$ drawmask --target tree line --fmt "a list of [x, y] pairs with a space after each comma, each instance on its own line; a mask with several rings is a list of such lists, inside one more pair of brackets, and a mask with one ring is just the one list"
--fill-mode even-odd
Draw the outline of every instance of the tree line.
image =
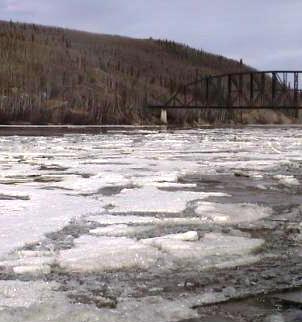
[[[148, 101], [165, 100], [180, 86], [204, 75], [224, 73], [251, 69], [238, 61], [225, 58], [220, 55], [215, 55], [167, 40], [139, 39], [89, 33], [58, 28], [2, 21], [0, 27], [0, 123], [24, 123], [45, 124], [49, 123], [64, 124], [138, 124], [145, 121], [154, 122], [158, 118], [146, 116], [144, 107]], [[196, 116], [185, 113], [174, 113], [175, 122], [182, 122]]]

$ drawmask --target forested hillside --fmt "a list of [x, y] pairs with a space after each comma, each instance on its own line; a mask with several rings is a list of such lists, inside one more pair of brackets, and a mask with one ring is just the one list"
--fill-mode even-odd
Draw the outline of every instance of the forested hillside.
[[115, 36], [104, 35], [26, 24], [7, 22], [0, 22], [0, 123], [29, 122], [35, 124], [57, 123], [90, 124], [126, 124], [141, 123], [144, 118], [144, 109], [147, 99], [160, 99], [165, 98], [180, 85], [194, 80], [197, 75], [215, 74], [248, 69], [239, 62], [169, 41], [148, 39], [141, 40]]

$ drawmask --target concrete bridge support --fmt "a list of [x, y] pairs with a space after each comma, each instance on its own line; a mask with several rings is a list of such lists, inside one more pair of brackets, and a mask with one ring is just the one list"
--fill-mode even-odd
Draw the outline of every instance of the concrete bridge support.
[[299, 124], [302, 124], [302, 106], [299, 110], [298, 108], [298, 120]]
[[161, 109], [161, 115], [160, 119], [162, 124], [168, 124], [167, 110], [165, 109]]

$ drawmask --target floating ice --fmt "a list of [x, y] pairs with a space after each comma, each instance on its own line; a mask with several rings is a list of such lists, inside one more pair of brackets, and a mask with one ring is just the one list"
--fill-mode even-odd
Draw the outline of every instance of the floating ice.
[[57, 260], [60, 266], [69, 271], [76, 272], [92, 272], [115, 271], [134, 269], [148, 269], [151, 265], [155, 265], [159, 255], [159, 252], [154, 248], [131, 239], [125, 238], [118, 238], [83, 236], [76, 240], [75, 241], [75, 248], [68, 250], [62, 250]]
[[118, 195], [108, 200], [115, 208], [110, 212], [150, 212], [175, 213], [179, 213], [185, 210], [189, 201], [203, 199], [213, 196], [220, 197], [218, 196], [228, 196], [222, 193], [213, 193], [181, 191], [176, 191], [170, 192], [166, 191], [162, 191], [152, 186], [146, 186], [138, 189], [125, 189]]
[[55, 283], [41, 282], [32, 282], [10, 281], [6, 281], [0, 280], [0, 312], [4, 309], [9, 307], [14, 308], [28, 308], [32, 306], [41, 303], [46, 303], [51, 301], [59, 296], [52, 291], [59, 286]]
[[225, 260], [219, 263], [213, 265], [213, 267], [217, 268], [218, 269], [227, 269], [229, 268], [242, 266], [255, 264], [256, 263], [258, 262], [263, 258], [259, 255], [245, 255], [238, 258], [234, 258], [230, 260]]
[[273, 177], [276, 179], [280, 181], [279, 182], [285, 186], [289, 187], [294, 186], [299, 186], [300, 184], [299, 180], [294, 177], [294, 176], [281, 175], [277, 175]]
[[[259, 260], [261, 258], [248, 256], [249, 254], [263, 245], [264, 241], [260, 239], [252, 239], [211, 233], [206, 235], [202, 240], [198, 241], [198, 233], [193, 231], [182, 234], [176, 234], [137, 241], [127, 238], [116, 238], [83, 236], [75, 241], [75, 248], [61, 251], [57, 261], [60, 266], [68, 271], [77, 272], [100, 272], [117, 271], [133, 269], [147, 269], [156, 265], [158, 260], [161, 259], [165, 261], [167, 266], [172, 260], [176, 263], [194, 262], [205, 268], [214, 267], [219, 264], [223, 267], [223, 262], [226, 267], [238, 266]], [[237, 256], [237, 257], [230, 260], [230, 256]]]
[[121, 225], [110, 225], [106, 227], [101, 227], [96, 229], [90, 230], [90, 234], [94, 235], [103, 236], [116, 237], [120, 237], [135, 236], [135, 235], [149, 230], [152, 229], [152, 226], [130, 226], [123, 224], [119, 224]]
[[160, 220], [159, 218], [148, 216], [144, 216], [124, 215], [110, 215], [104, 214], [102, 215], [95, 215], [87, 217], [86, 219], [89, 220], [97, 222], [102, 225], [110, 225], [131, 224], [142, 225], [147, 224], [154, 224], [159, 222]]
[[29, 186], [19, 187], [8, 187], [0, 185], [0, 191], [7, 192], [14, 195], [16, 192], [23, 193], [30, 196], [30, 200], [16, 200], [12, 201], [0, 200], [0, 259], [6, 254], [15, 249], [23, 247], [26, 244], [36, 242], [44, 238], [44, 234], [59, 230], [66, 226], [72, 218], [79, 217], [90, 213], [94, 213], [102, 210], [101, 202], [80, 196], [70, 196], [60, 192], [36, 189]]
[[103, 173], [91, 176], [88, 178], [84, 178], [77, 176], [69, 176], [65, 181], [57, 183], [56, 187], [67, 189], [74, 190], [75, 193], [82, 194], [92, 194], [96, 193], [101, 189], [108, 186], [123, 186], [131, 184], [131, 181], [125, 178], [122, 174], [114, 173], [113, 172], [109, 173], [103, 172]]
[[102, 215], [95, 215], [87, 217], [86, 219], [92, 221], [97, 222], [102, 225], [130, 224], [141, 225], [148, 225], [152, 224], [161, 226], [178, 225], [200, 225], [202, 222], [201, 218], [197, 217], [161, 217], [141, 216], [127, 215], [108, 215], [104, 214]]
[[[47, 273], [55, 260], [67, 270], [83, 272], [111, 270], [146, 269], [156, 267], [159, 262], [165, 270], [166, 264], [185, 265], [192, 263], [191, 269], [206, 268], [224, 268], [256, 262], [262, 255], [253, 255], [253, 251], [264, 244], [262, 240], [218, 234], [207, 234], [199, 239], [195, 232], [157, 237], [143, 242], [126, 238], [108, 238], [115, 236], [133, 236], [152, 225], [153, 231], [162, 232], [169, 225], [195, 225], [189, 229], [197, 230], [201, 224], [208, 221], [232, 223], [258, 220], [271, 215], [271, 209], [256, 205], [226, 204], [212, 203], [205, 199], [210, 196], [226, 196], [222, 194], [205, 194], [190, 190], [202, 189], [202, 182], [181, 184], [177, 177], [196, 172], [200, 176], [221, 173], [234, 179], [234, 171], [250, 174], [252, 182], [262, 189], [270, 187], [265, 178], [280, 172], [283, 176], [274, 179], [292, 190], [299, 184], [298, 179], [289, 175], [298, 173], [302, 159], [301, 129], [288, 128], [285, 132], [279, 129], [215, 129], [167, 132], [132, 133], [112, 132], [105, 135], [67, 135], [63, 137], [0, 137], [0, 181], [6, 185], [0, 185], [0, 247], [1, 267], [17, 274], [39, 276]], [[58, 292], [54, 293], [49, 283], [2, 281], [0, 285], [0, 322], [45, 322], [83, 322], [136, 322], [155, 321], [170, 322], [194, 318], [196, 313], [188, 307], [195, 304], [208, 303], [226, 298], [225, 293], [207, 294], [189, 304], [185, 301], [169, 301], [159, 298], [125, 299], [119, 303], [116, 310], [97, 310], [92, 306], [72, 305]], [[75, 241], [75, 248], [63, 251], [58, 255], [25, 251], [14, 257], [5, 255], [27, 243], [40, 242], [46, 233], [61, 230], [73, 217], [81, 217], [108, 226], [92, 230], [91, 234], [110, 237], [84, 236]], [[105, 187], [122, 187], [130, 185], [138, 188], [125, 190], [114, 196], [107, 197], [101, 193], [88, 198], [81, 195], [96, 194]], [[119, 215], [104, 214], [103, 205], [110, 205], [116, 208], [106, 208]], [[193, 208], [199, 199], [196, 215], [182, 212]], [[214, 188], [223, 190], [223, 186], [218, 185]], [[255, 174], [264, 175], [255, 180]], [[134, 212], [145, 213], [139, 217]], [[53, 184], [47, 181], [62, 181]]]
[[50, 252], [28, 251], [19, 251], [8, 256], [7, 260], [0, 262], [0, 267], [8, 272], [14, 272], [15, 274], [37, 276], [46, 275], [51, 272], [51, 267], [55, 262], [55, 254]]
[[50, 265], [54, 264], [54, 257], [28, 257], [24, 258], [14, 259], [2, 261], [0, 262], [0, 266], [8, 268], [16, 267], [21, 266], [37, 266]]
[[202, 218], [219, 223], [230, 223], [251, 222], [256, 221], [263, 218], [268, 217], [272, 215], [272, 209], [270, 208], [257, 205], [253, 204], [228, 204], [224, 203], [222, 204], [218, 203], [206, 202], [199, 202], [196, 211], [197, 214], [202, 216]]
[[18, 266], [13, 268], [13, 271], [15, 274], [24, 275], [38, 276], [50, 274], [51, 270], [51, 267], [48, 265], [35, 265], [29, 266], [29, 265], [27, 266]]
[[[216, 266], [209, 262], [207, 258], [212, 257], [216, 258], [220, 256], [220, 262], [227, 260], [229, 266], [237, 266], [235, 265], [231, 265], [227, 258], [228, 256], [237, 255], [243, 256], [249, 254], [263, 245], [264, 241], [261, 239], [253, 239], [241, 237], [235, 237], [221, 234], [209, 233], [204, 236], [204, 238], [199, 241], [186, 241], [183, 234], [178, 235], [166, 236], [142, 240], [143, 244], [149, 245], [157, 248], [161, 251], [165, 252], [171, 255], [179, 261], [186, 261], [188, 260], [198, 262], [202, 266]], [[242, 260], [242, 264], [246, 262]]]
[[50, 257], [54, 256], [54, 253], [50, 251], [37, 251], [25, 250], [21, 250], [16, 252], [16, 255], [20, 257], [26, 258], [31, 257], [29, 258], [36, 257]]
[[115, 312], [112, 310], [109, 311], [101, 310], [104, 320], [101, 321], [108, 322], [176, 322], [182, 320], [186, 320], [199, 317], [198, 316], [197, 312], [192, 309], [180, 300], [170, 300], [164, 299], [158, 296], [148, 297], [135, 300], [131, 299], [126, 299], [119, 303]]
[[[51, 299], [50, 303], [46, 303], [47, 297], [41, 298], [37, 296], [37, 300], [42, 300], [39, 304], [33, 305], [26, 309], [9, 309], [0, 311], [0, 318], [1, 322], [10, 322], [14, 321], [19, 322], [84, 322], [147, 322], [175, 322], [199, 317], [197, 312], [190, 308], [190, 303], [185, 303], [181, 300], [169, 300], [158, 297], [147, 297], [139, 299], [121, 299], [116, 309], [97, 309], [92, 306], [77, 304], [71, 304], [61, 295], [57, 295], [57, 298]], [[20, 295], [26, 295], [22, 293]]]
[[158, 238], [160, 239], [179, 240], [182, 241], [197, 241], [199, 238], [198, 233], [195, 231], [189, 231], [189, 232], [178, 234], [172, 234], [161, 237]]

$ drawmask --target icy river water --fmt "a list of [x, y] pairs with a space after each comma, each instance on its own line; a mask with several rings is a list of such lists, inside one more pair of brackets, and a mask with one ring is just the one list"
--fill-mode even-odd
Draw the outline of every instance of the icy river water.
[[[271, 308], [257, 308], [257, 317], [243, 312], [228, 314], [228, 319], [217, 319], [226, 316], [217, 305], [232, 299], [239, 299], [302, 286], [301, 218], [302, 214], [302, 127], [248, 127], [240, 128], [178, 130], [148, 129], [107, 129], [105, 133], [74, 133], [43, 135], [4, 135], [0, 137], [0, 322], [99, 322], [246, 321], [262, 321], [273, 312]], [[216, 309], [206, 310], [210, 304], [216, 304]]]

